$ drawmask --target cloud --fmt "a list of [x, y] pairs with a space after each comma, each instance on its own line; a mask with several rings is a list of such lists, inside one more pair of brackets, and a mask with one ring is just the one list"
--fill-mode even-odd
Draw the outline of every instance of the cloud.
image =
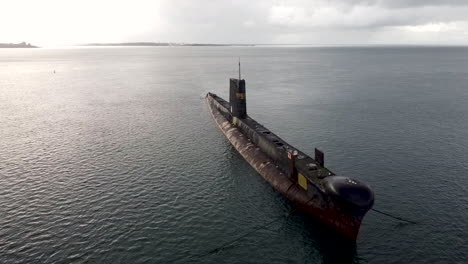
[[458, 31], [462, 28], [461, 27], [458, 23], [452, 22], [448, 23], [430, 23], [422, 25], [408, 26], [404, 26], [398, 27], [402, 30], [404, 30], [410, 32], [424, 33], [429, 32], [435, 32], [440, 33], [445, 32]]
[[78, 1], [42, 0], [3, 1], [0, 7], [0, 42], [25, 41], [41, 44], [45, 43], [68, 44], [93, 42], [148, 41], [177, 42], [244, 43], [292, 43], [327, 44], [357, 44], [406, 42], [410, 44], [438, 44], [443, 39], [444, 43], [468, 44], [467, 34], [468, 28], [468, 1], [451, 0], [429, 0], [425, 1], [409, 0], [263, 0], [248, 0], [200, 0], [196, 1], [176, 0], [103, 0], [99, 1], [85, 0]]
[[449, 22], [468, 19], [465, 14], [468, 10], [468, 5], [464, 6], [434, 6], [440, 2], [438, 1], [429, 2], [418, 7], [415, 2], [411, 5], [402, 6], [398, 5], [401, 8], [387, 8], [387, 1], [359, 1], [351, 6], [350, 1], [316, 1], [312, 3], [304, 1], [292, 1], [286, 4], [275, 5], [270, 8], [269, 23], [276, 25], [291, 27], [320, 28], [358, 28], [395, 26], [404, 25], [414, 25], [432, 23]]
[[[393, 43], [404, 44], [468, 44], [467, 34], [468, 30], [468, 1], [383, 1], [338, 1], [334, 0], [324, 1], [306, 1], [296, 0], [294, 1], [283, 1], [271, 6], [269, 10], [268, 23], [273, 26], [281, 28], [283, 32], [277, 36], [276, 40], [280, 39], [283, 41], [289, 37], [304, 42], [323, 44], [389, 44]], [[312, 37], [311, 34], [321, 36], [320, 38]]]
[[409, 8], [407, 7], [416, 8], [432, 6], [464, 6], [468, 5], [467, 1], [463, 0], [409, 0], [383, 0], [379, 1], [371, 1], [373, 2], [380, 5], [387, 7], [396, 8]]

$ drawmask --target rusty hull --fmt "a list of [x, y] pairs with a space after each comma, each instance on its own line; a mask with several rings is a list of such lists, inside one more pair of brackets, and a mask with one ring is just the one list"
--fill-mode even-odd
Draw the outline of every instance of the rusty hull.
[[361, 222], [365, 212], [356, 212], [351, 209], [327, 194], [320, 185], [311, 184], [307, 191], [303, 188], [295, 181], [288, 176], [288, 168], [284, 168], [282, 164], [275, 161], [257, 145], [240, 129], [241, 124], [245, 126], [245, 122], [236, 118], [231, 116], [228, 106], [224, 100], [213, 94], [209, 93], [206, 97], [206, 101], [212, 116], [219, 128], [234, 147], [251, 166], [268, 182], [278, 191], [304, 211], [351, 239], [356, 240]]

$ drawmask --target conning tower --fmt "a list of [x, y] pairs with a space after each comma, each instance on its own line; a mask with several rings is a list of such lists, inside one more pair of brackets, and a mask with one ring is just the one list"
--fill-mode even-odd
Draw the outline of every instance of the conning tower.
[[230, 97], [229, 104], [230, 102], [231, 112], [232, 116], [242, 119], [246, 118], [247, 114], [246, 103], [246, 97], [245, 80], [241, 79], [230, 78]]
[[246, 96], [245, 81], [241, 77], [241, 70], [240, 57], [238, 65], [239, 67], [238, 73], [239, 72], [239, 79], [230, 78], [230, 99], [229, 99], [231, 115], [236, 118], [243, 119], [247, 117], [246, 102]]

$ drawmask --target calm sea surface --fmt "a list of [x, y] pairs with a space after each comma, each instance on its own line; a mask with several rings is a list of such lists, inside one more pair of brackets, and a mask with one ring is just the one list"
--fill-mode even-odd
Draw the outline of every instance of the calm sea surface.
[[[214, 47], [6, 49], [0, 50], [0, 263], [468, 263], [468, 48], [388, 47], [374, 48]], [[315, 146], [324, 151], [327, 166], [338, 174], [350, 176], [370, 184], [376, 193], [375, 208], [418, 222], [414, 224], [402, 223], [371, 211], [364, 219], [358, 241], [354, 246], [342, 242], [323, 226], [300, 212], [289, 217], [284, 216], [293, 206], [266, 183], [241, 157], [218, 130], [202, 98], [209, 90], [227, 98], [229, 77], [237, 77], [237, 59], [241, 56], [243, 74], [247, 82], [247, 100], [249, 114], [292, 144], [312, 155]], [[208, 252], [281, 216], [281, 220], [243, 238], [221, 250]]]

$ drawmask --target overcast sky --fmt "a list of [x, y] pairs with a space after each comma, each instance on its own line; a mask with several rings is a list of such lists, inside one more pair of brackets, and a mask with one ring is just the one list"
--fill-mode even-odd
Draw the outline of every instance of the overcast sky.
[[291, 0], [277, 1], [253, 0], [115, 0], [0, 0], [0, 42], [16, 42], [25, 41], [44, 46], [67, 45], [94, 42], [125, 42], [138, 41], [204, 43], [247, 43], [335, 45], [360, 44], [468, 44], [468, 0]]

